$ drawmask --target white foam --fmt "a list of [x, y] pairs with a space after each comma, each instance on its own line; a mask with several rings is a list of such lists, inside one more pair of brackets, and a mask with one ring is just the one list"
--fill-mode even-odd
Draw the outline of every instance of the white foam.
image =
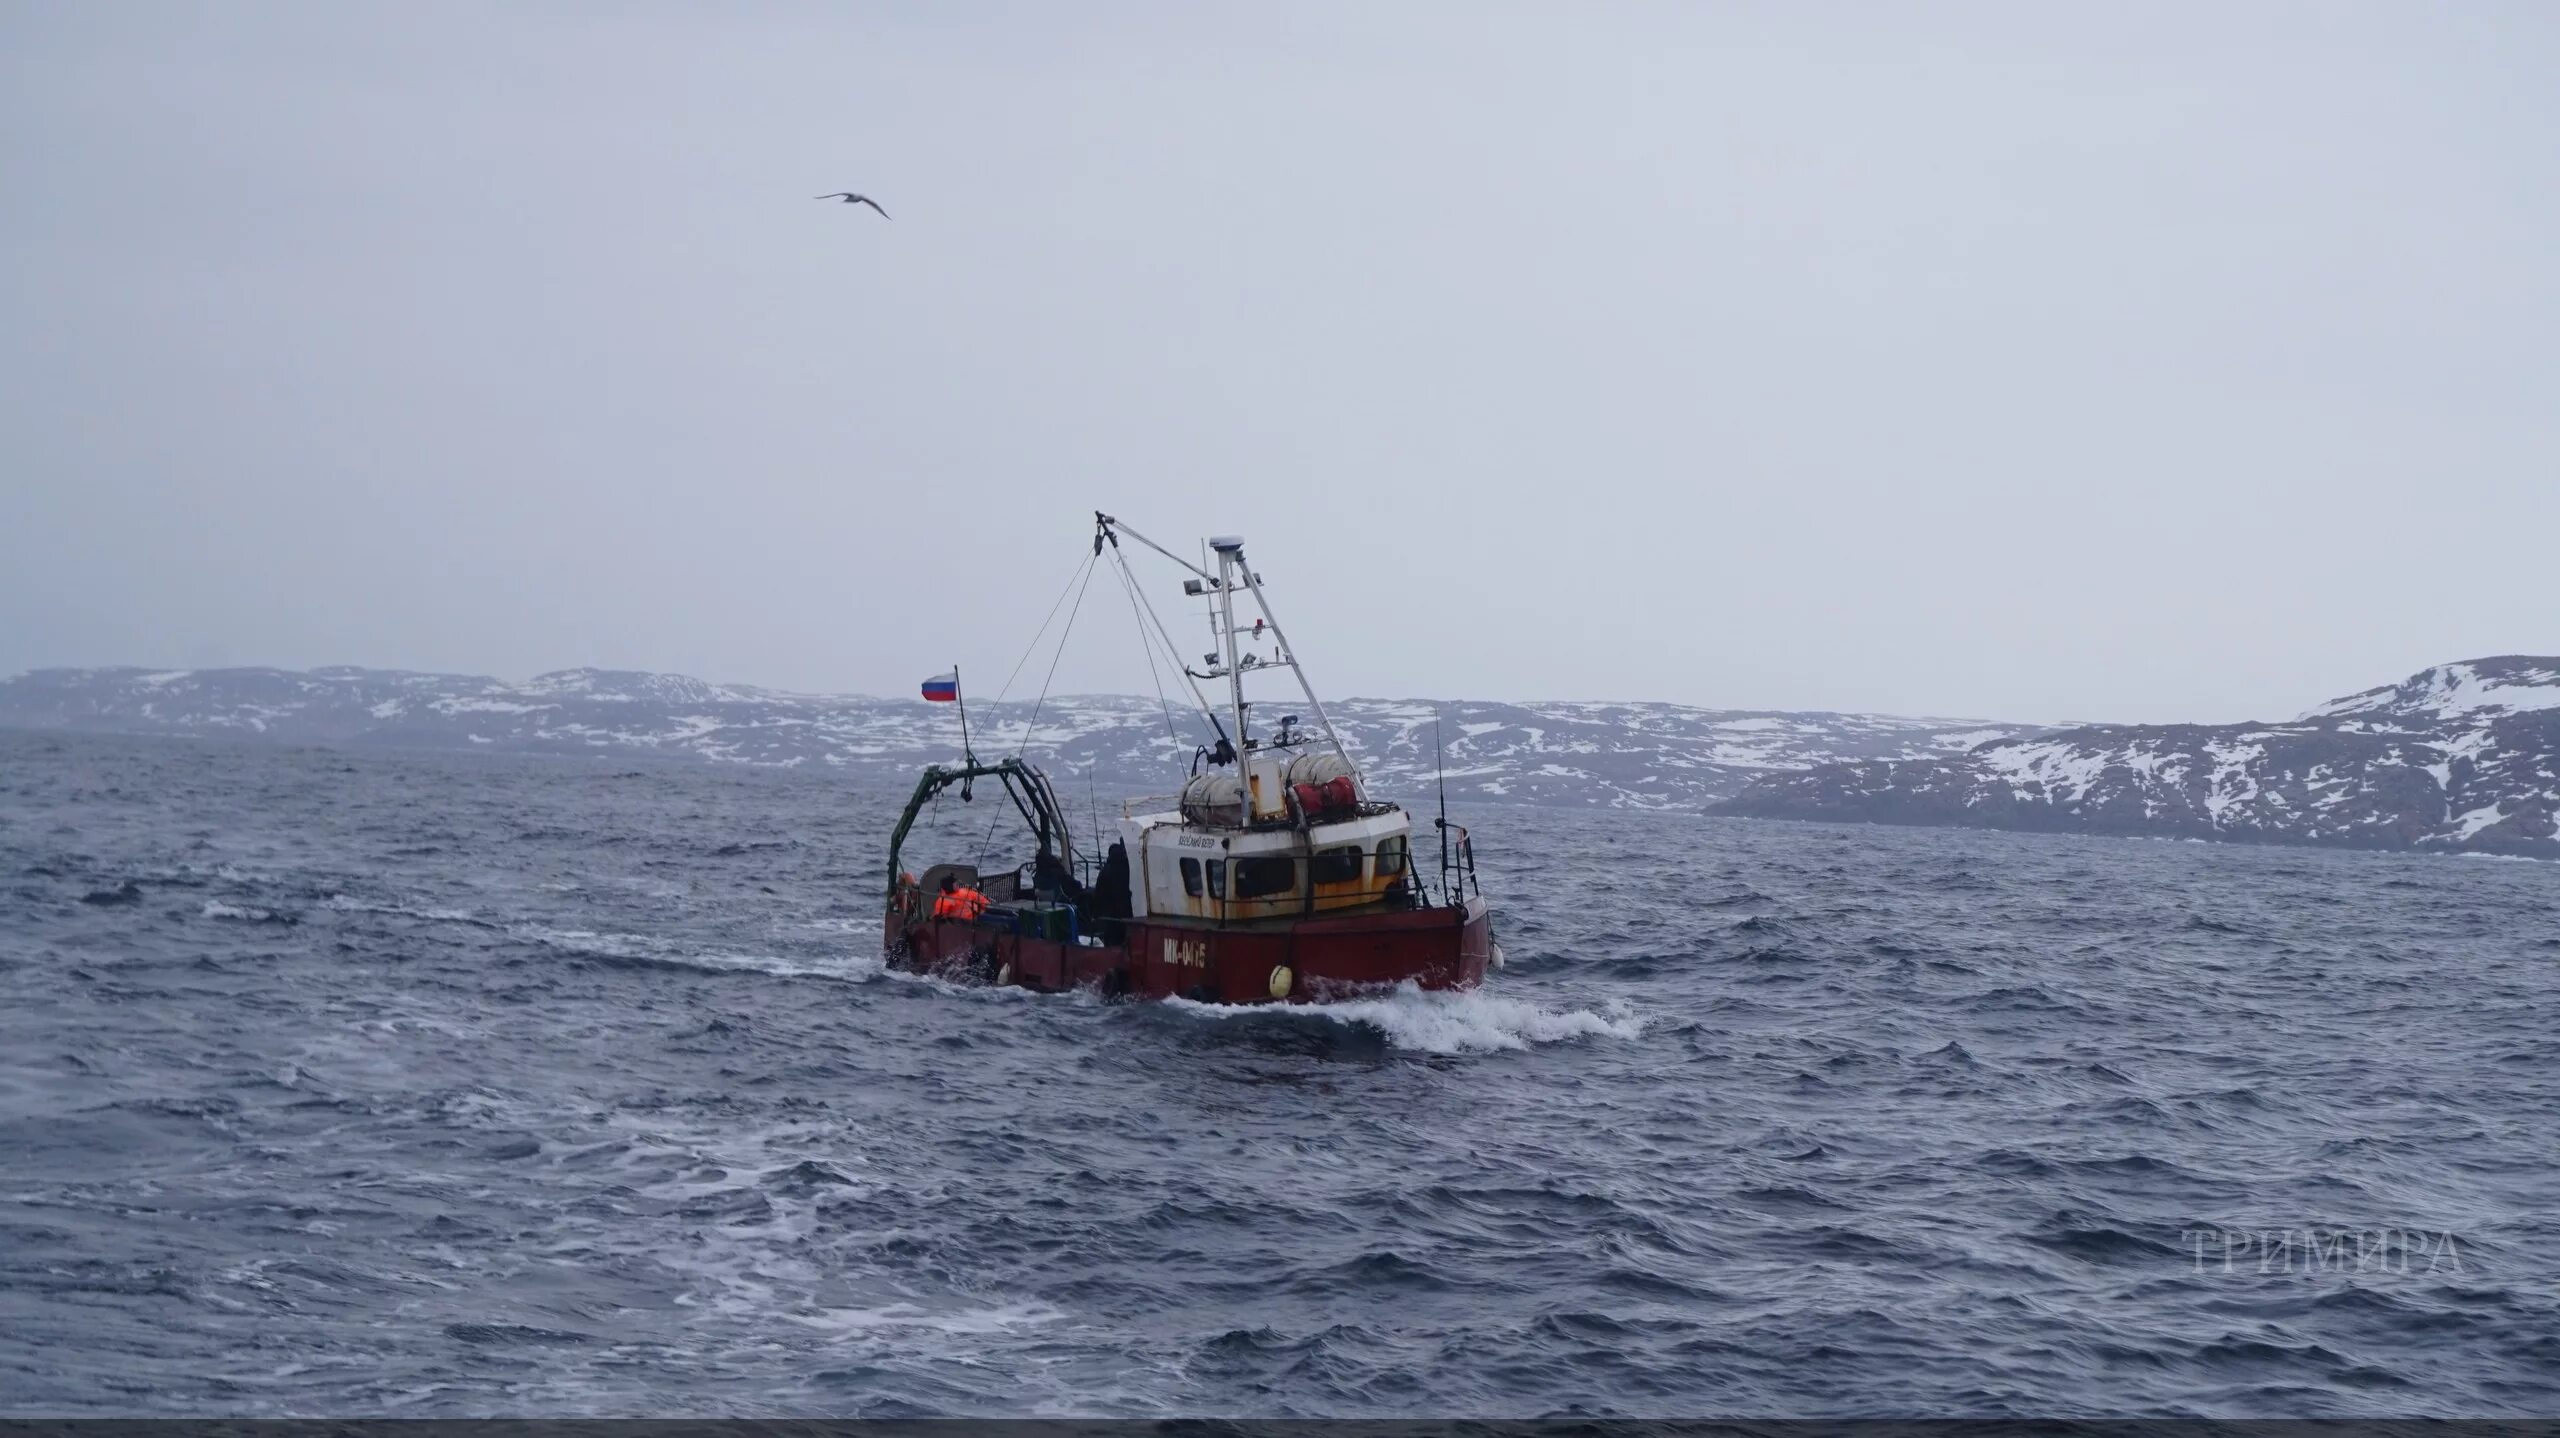
[[375, 904], [353, 899], [343, 894], [331, 894], [320, 906], [325, 909], [341, 912], [385, 914], [448, 922], [465, 922], [474, 920], [475, 916], [470, 910], [444, 908], [418, 908], [394, 904]]
[[1285, 1014], [1376, 1028], [1392, 1047], [1439, 1054], [1525, 1050], [1533, 1045], [1589, 1038], [1637, 1039], [1641, 1034], [1644, 1020], [1621, 1007], [1608, 1016], [1584, 1008], [1560, 1012], [1483, 991], [1426, 991], [1409, 981], [1381, 998], [1280, 1006], [1204, 1004], [1181, 998], [1164, 999], [1166, 1006], [1203, 1017], [1229, 1019]]
[[219, 900], [205, 900], [200, 909], [202, 918], [229, 919], [255, 922], [271, 920], [274, 916], [271, 911], [255, 907], [235, 905]]
[[877, 934], [881, 928], [881, 922], [877, 916], [860, 917], [833, 917], [808, 920], [801, 926], [807, 929], [825, 932], [852, 934]]
[[1062, 1310], [1039, 1302], [935, 1313], [910, 1303], [898, 1302], [877, 1309], [819, 1308], [812, 1312], [782, 1312], [772, 1316], [805, 1326], [846, 1334], [882, 1329], [922, 1329], [950, 1335], [982, 1335], [1002, 1333], [1053, 1322], [1064, 1316]]
[[371, 1038], [387, 1038], [413, 1032], [433, 1034], [446, 1039], [481, 1040], [488, 1038], [487, 1030], [429, 1016], [410, 1014], [395, 1017], [375, 1018], [354, 1021], [345, 1027]]
[[809, 963], [771, 955], [709, 953], [685, 953], [657, 956], [657, 961], [717, 973], [756, 973], [785, 978], [820, 978], [841, 980], [852, 977], [850, 964]]
[[785, 978], [812, 977], [852, 981], [864, 977], [857, 958], [824, 963], [812, 963], [774, 955], [696, 951], [676, 942], [647, 935], [551, 929], [535, 925], [517, 925], [510, 931], [516, 936], [583, 956], [640, 960], [712, 973], [756, 973]]
[[1081, 984], [1059, 991], [1045, 991], [1014, 984], [999, 984], [945, 978], [939, 975], [890, 966], [885, 957], [875, 952], [860, 952], [846, 957], [842, 974], [848, 981], [865, 983], [880, 979], [927, 987], [952, 995], [1004, 1002], [1062, 1003], [1090, 1007], [1100, 1006], [1104, 1000], [1095, 985]]

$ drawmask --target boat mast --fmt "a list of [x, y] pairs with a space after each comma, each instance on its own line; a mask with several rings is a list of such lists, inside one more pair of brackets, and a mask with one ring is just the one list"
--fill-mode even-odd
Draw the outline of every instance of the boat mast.
[[[1326, 740], [1365, 792], [1365, 779], [1334, 726], [1307, 676], [1243, 550], [1242, 537], [1222, 536], [1209, 540], [1219, 568], [1216, 574], [1160, 545], [1114, 517], [1096, 511], [1097, 524], [1105, 535], [1114, 536], [1114, 551], [1117, 556], [1116, 534], [1124, 533], [1197, 576], [1202, 592], [1212, 597], [1212, 624], [1218, 635], [1221, 653], [1212, 662], [1223, 660], [1224, 674], [1195, 675], [1184, 665], [1185, 680], [1225, 677], [1229, 680], [1231, 712], [1235, 726], [1232, 739], [1240, 764], [1246, 743], [1248, 709], [1242, 693], [1243, 657], [1240, 653], [1232, 599], [1239, 584], [1250, 593], [1272, 635], [1281, 658], [1251, 666], [1291, 668]], [[1214, 713], [1194, 681], [1192, 694], [1215, 725]], [[1148, 602], [1148, 614], [1162, 634], [1163, 624]], [[1174, 648], [1169, 634], [1164, 634], [1169, 650]]]
[[1216, 604], [1235, 727], [1235, 739], [1240, 755], [1250, 747], [1247, 728], [1247, 711], [1242, 691], [1242, 674], [1233, 609], [1234, 572], [1241, 562], [1241, 537], [1220, 536], [1210, 539], [1210, 546], [1217, 556], [1220, 572], [1217, 582]]
[[1292, 646], [1271, 608], [1266, 594], [1248, 563], [1244, 563], [1239, 549], [1239, 560], [1245, 581], [1272, 632], [1284, 664], [1291, 669], [1329, 743], [1351, 772], [1362, 793], [1366, 792], [1365, 778], [1341, 741]]

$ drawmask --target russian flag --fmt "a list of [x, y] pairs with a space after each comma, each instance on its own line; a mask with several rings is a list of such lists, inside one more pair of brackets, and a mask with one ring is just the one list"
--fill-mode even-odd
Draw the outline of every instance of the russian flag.
[[953, 702], [959, 697], [956, 670], [943, 676], [926, 680], [922, 685], [922, 698], [928, 701], [939, 702]]

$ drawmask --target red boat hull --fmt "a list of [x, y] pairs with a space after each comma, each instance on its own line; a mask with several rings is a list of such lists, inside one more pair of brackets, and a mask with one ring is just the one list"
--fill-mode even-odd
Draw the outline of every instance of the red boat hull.
[[884, 946], [891, 964], [911, 971], [1053, 991], [1093, 985], [1108, 994], [1150, 998], [1181, 997], [1216, 1003], [1321, 1002], [1411, 981], [1426, 989], [1466, 989], [1482, 983], [1492, 948], [1486, 904], [1472, 897], [1459, 908], [1401, 910], [1298, 920], [1283, 925], [1219, 926], [1158, 918], [1121, 920], [1125, 942], [1096, 947], [1017, 933], [1001, 910], [975, 921], [929, 919], [903, 926], [894, 914], [884, 923]]

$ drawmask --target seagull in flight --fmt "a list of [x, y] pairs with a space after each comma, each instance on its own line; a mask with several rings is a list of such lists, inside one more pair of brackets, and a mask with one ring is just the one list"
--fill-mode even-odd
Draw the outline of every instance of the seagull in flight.
[[821, 199], [841, 199], [842, 203], [868, 205], [881, 215], [884, 219], [889, 218], [886, 213], [876, 202], [866, 196], [851, 192], [836, 192], [831, 194], [814, 197]]

